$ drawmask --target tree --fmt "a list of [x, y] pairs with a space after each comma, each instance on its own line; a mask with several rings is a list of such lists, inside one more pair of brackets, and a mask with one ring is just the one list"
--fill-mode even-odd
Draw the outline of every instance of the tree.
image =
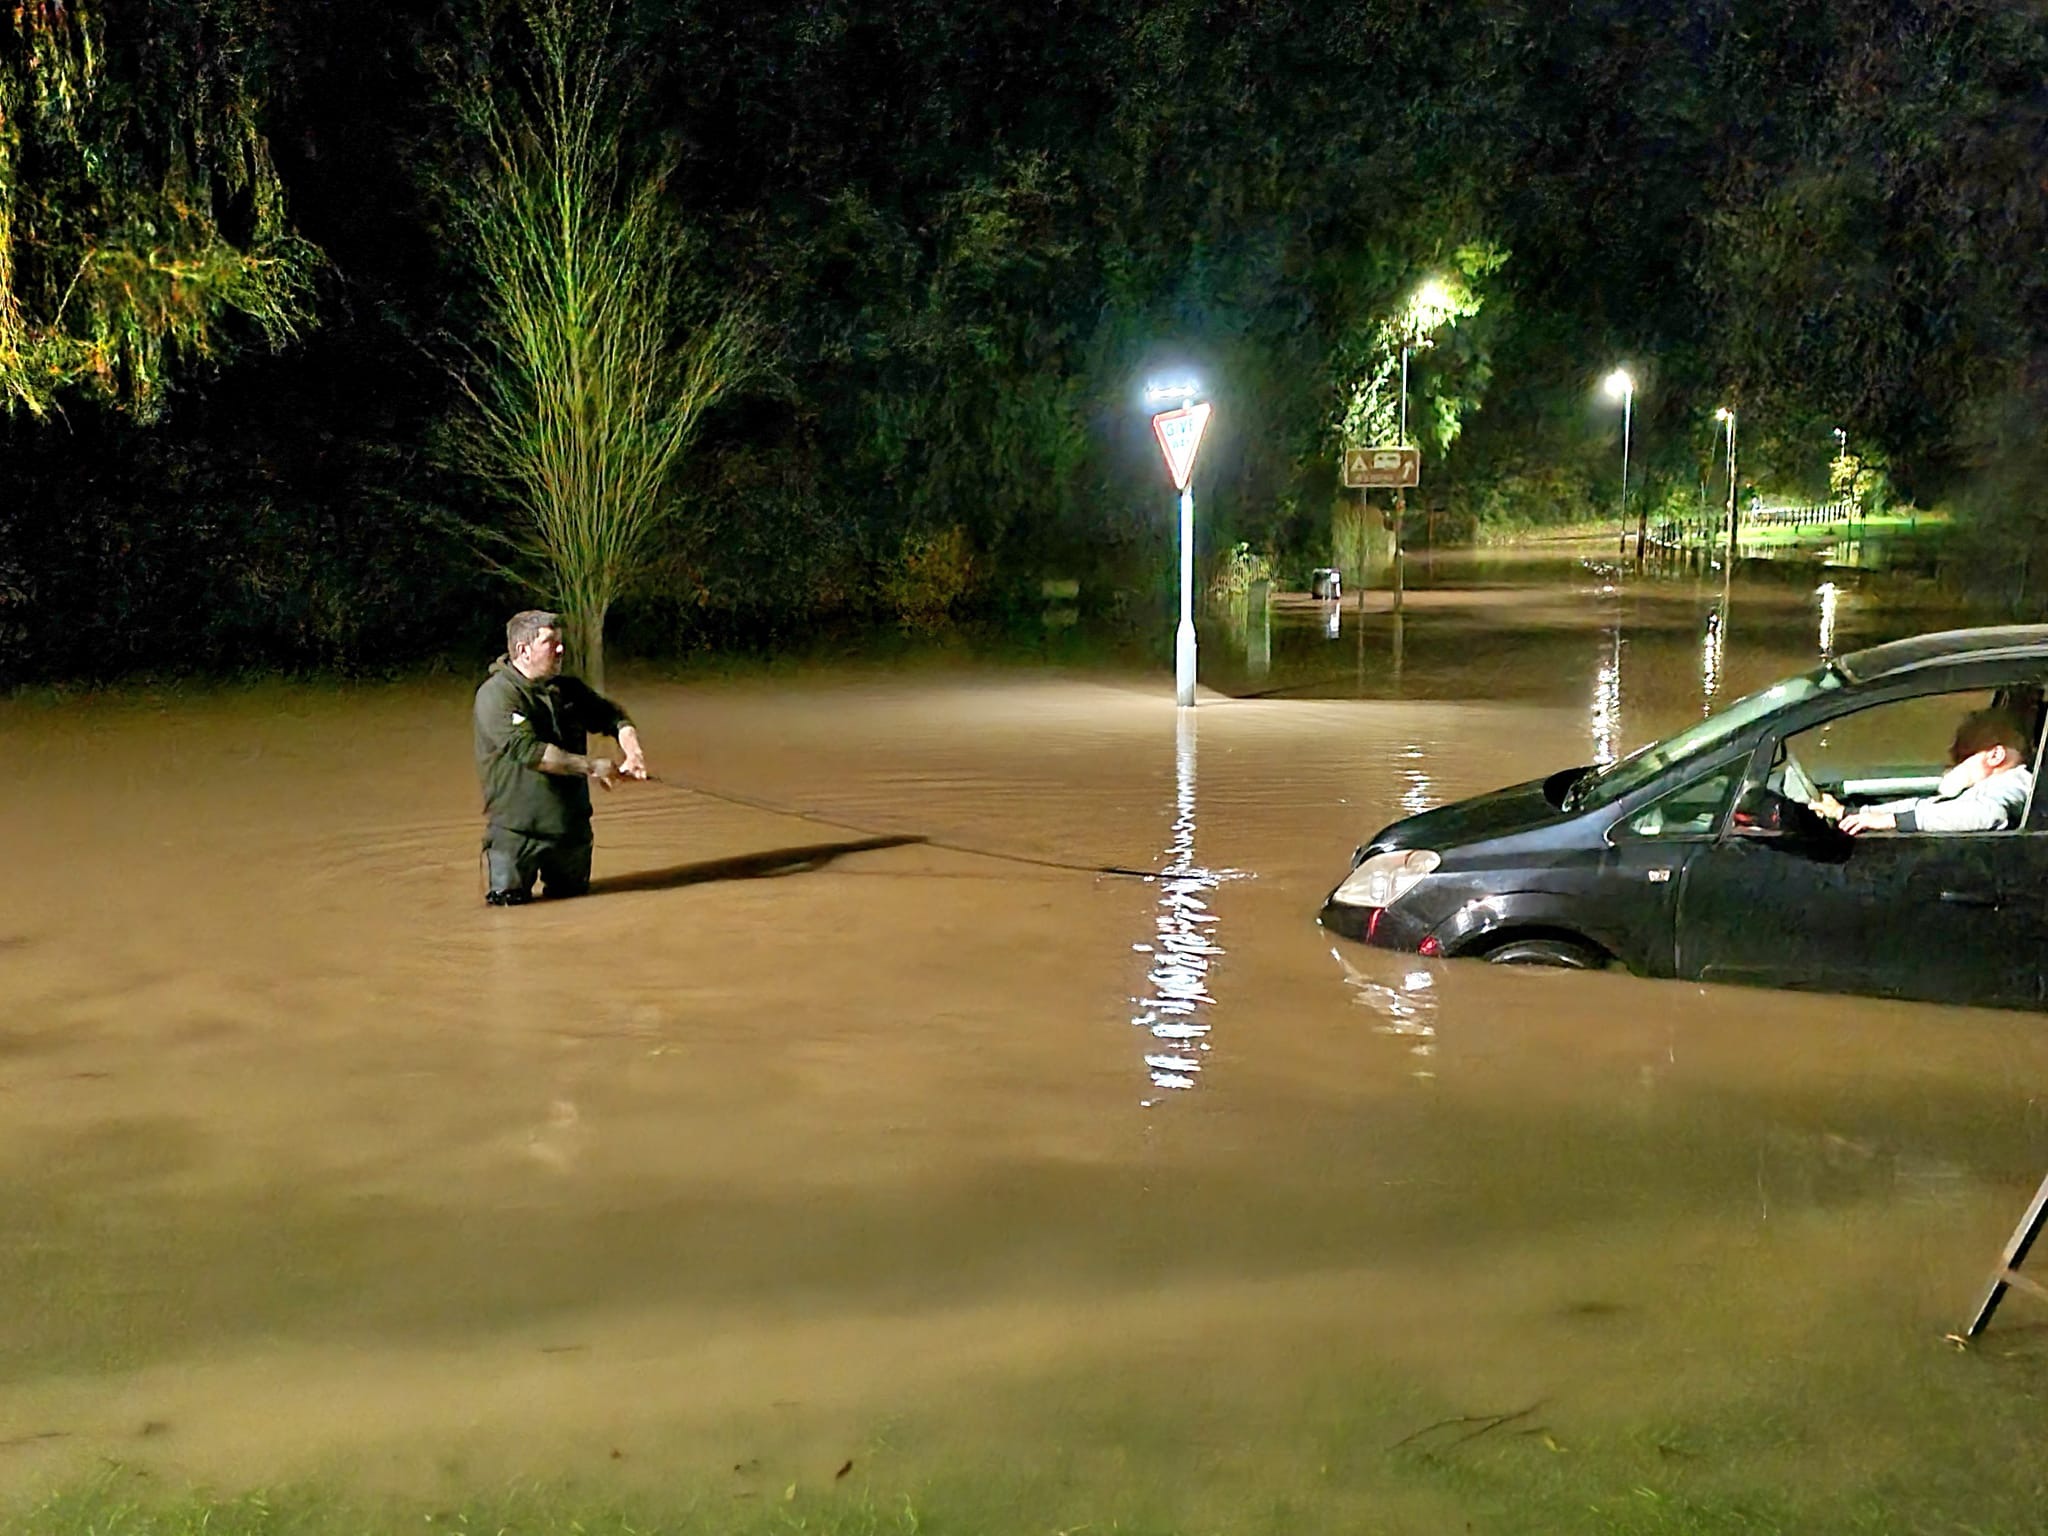
[[677, 504], [673, 479], [707, 411], [766, 368], [764, 333], [745, 304], [702, 302], [691, 280], [698, 248], [667, 198], [672, 156], [635, 157], [626, 148], [627, 66], [608, 12], [591, 16], [572, 0], [532, 0], [524, 9], [528, 64], [505, 87], [484, 70], [458, 84], [456, 102], [481, 151], [468, 173], [449, 173], [443, 189], [480, 279], [481, 331], [456, 369], [470, 409], [460, 433], [465, 465], [513, 507], [512, 532], [471, 526], [500, 569], [543, 593], [562, 612], [572, 663], [599, 687], [603, 680], [603, 631], [608, 610], [645, 572]]
[[104, 26], [91, 0], [24, 0], [0, 18], [0, 402], [42, 417], [72, 390], [113, 400], [146, 419], [159, 413], [173, 359], [214, 354], [236, 320], [250, 322], [273, 346], [290, 339], [309, 318], [310, 279], [320, 253], [292, 232], [259, 118], [264, 82], [261, 62], [240, 33], [262, 20], [243, 0], [149, 1], [125, 9], [116, 28]]

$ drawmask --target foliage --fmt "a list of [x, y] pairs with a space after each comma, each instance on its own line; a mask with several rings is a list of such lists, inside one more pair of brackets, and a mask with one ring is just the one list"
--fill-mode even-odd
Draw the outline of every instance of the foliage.
[[[533, 508], [592, 504], [545, 491], [537, 439], [473, 440], [459, 461], [501, 494], [491, 558], [569, 607], [615, 602], [625, 643], [670, 651], [898, 617], [884, 585], [918, 539], [958, 526], [974, 564], [960, 603], [1015, 612], [1046, 573], [1150, 602], [1173, 587], [1173, 517], [1135, 388], [1154, 367], [1199, 370], [1218, 409], [1196, 476], [1203, 560], [1245, 543], [1289, 570], [1335, 558], [1353, 579], [1383, 559], [1386, 530], [1335, 493], [1337, 430], [1388, 431], [1401, 335], [1411, 335], [1411, 433], [1427, 451], [1412, 509], [1462, 532], [1615, 518], [1623, 423], [1595, 384], [1617, 362], [1636, 371], [1629, 481], [1651, 498], [1720, 485], [1713, 408], [1739, 409], [1742, 481], [1773, 500], [1822, 494], [1839, 425], [1889, 499], [1959, 505], [1957, 558], [2005, 576], [2037, 543], [2034, 422], [2048, 406], [2048, 205], [2038, 181], [2048, 142], [2048, 21], [2034, 7], [1755, 0], [1664, 10], [1605, 0], [1558, 9], [1505, 0], [1437, 10], [1268, 0], [1076, 0], [1051, 28], [1032, 9], [853, 0], [764, 10], [731, 0], [618, 0], [604, 63], [591, 228], [661, 230], [652, 286], [614, 312], [647, 320], [670, 362], [695, 354], [738, 292], [774, 318], [781, 389], [699, 412], [658, 475], [668, 387], [557, 394], [570, 373], [501, 306], [471, 214], [508, 190], [544, 140], [545, 47], [495, 0], [400, 6], [374, 28], [341, 1], [155, 0], [77, 10], [38, 0], [0, 24], [0, 134], [17, 402], [65, 377], [163, 408], [163, 367], [208, 347], [235, 363], [181, 392], [160, 453], [82, 417], [77, 441], [15, 439], [0, 468], [0, 617], [40, 666], [59, 667], [118, 610], [128, 638], [87, 658], [151, 655], [203, 605], [226, 601], [191, 550], [228, 569], [286, 563], [270, 590], [364, 575], [372, 617], [334, 652], [381, 657], [388, 634], [423, 653], [473, 643], [460, 606], [486, 585], [424, 536], [378, 523], [381, 509], [455, 503], [459, 490], [420, 471], [450, 389], [416, 367], [438, 329], [474, 339], [462, 369], [473, 425], [572, 421], [574, 398], [621, 403], [617, 492], [648, 515], [591, 559], [618, 577], [604, 593], [548, 566]], [[271, 359], [233, 344], [304, 308], [230, 299], [232, 272], [150, 273], [93, 252], [203, 241], [236, 271], [281, 235], [284, 189], [307, 237], [337, 256], [321, 287], [327, 347]], [[1431, 273], [1479, 307], [1425, 333], [1390, 319]], [[424, 60], [452, 50], [474, 132], [453, 145]], [[265, 415], [253, 378], [305, 407], [298, 429], [241, 434], [226, 401]], [[297, 666], [308, 642], [254, 613], [218, 633]], [[146, 475], [183, 462], [213, 488], [196, 511]], [[53, 374], [29, 337], [77, 343]], [[164, 552], [145, 582], [111, 551]], [[1362, 79], [1401, 81], [1360, 108]], [[489, 152], [491, 112], [516, 156]], [[546, 276], [523, 255], [492, 270]]]
[[1466, 350], [1452, 368], [1430, 370], [1420, 391], [1406, 373], [1463, 321], [1479, 314], [1485, 300], [1474, 284], [1478, 278], [1498, 271], [1507, 261], [1506, 253], [1484, 243], [1461, 246], [1455, 254], [1455, 275], [1428, 278], [1391, 314], [1372, 323], [1361, 343], [1345, 349], [1354, 355], [1339, 364], [1347, 378], [1342, 411], [1335, 427], [1339, 443], [1357, 445], [1405, 444], [1403, 387], [1420, 396], [1415, 433], [1436, 457], [1448, 451], [1457, 438], [1465, 414], [1477, 408], [1490, 370], [1483, 355]]
[[265, 71], [245, 35], [262, 27], [264, 10], [239, 0], [184, 4], [154, 0], [117, 10], [109, 23], [89, 0], [26, 0], [0, 18], [0, 405], [42, 417], [71, 391], [121, 401], [145, 420], [160, 414], [173, 360], [213, 356], [241, 322], [275, 347], [295, 337], [310, 317], [311, 279], [320, 257], [287, 223], [283, 190], [260, 120]]
[[1889, 481], [1880, 454], [1842, 451], [1831, 461], [1829, 475], [1829, 500], [1851, 500], [1862, 515], [1875, 516], [1885, 512], [1892, 503]]
[[523, 13], [532, 50], [525, 73], [509, 85], [487, 74], [461, 82], [457, 101], [481, 151], [469, 174], [451, 173], [443, 186], [482, 283], [485, 320], [460, 377], [472, 411], [465, 424], [466, 465], [517, 511], [516, 531], [475, 530], [509, 555], [502, 568], [532, 584], [562, 611], [575, 665], [601, 687], [604, 621], [613, 603], [645, 574], [656, 553], [656, 534], [675, 509], [672, 479], [706, 412], [759, 373], [764, 343], [759, 324], [745, 307], [717, 303], [693, 316], [691, 271], [698, 252], [668, 202], [673, 157], [637, 164], [625, 138], [628, 66], [604, 13], [592, 15], [572, 0], [534, 0]]
[[907, 531], [901, 536], [894, 560], [885, 564], [879, 582], [882, 598], [902, 626], [913, 629], [933, 630], [947, 623], [954, 605], [971, 589], [975, 564], [965, 527], [955, 524], [935, 531]]
[[1534, 460], [1503, 468], [1465, 493], [1453, 498], [1452, 511], [1461, 526], [1469, 527], [1477, 538], [1492, 540], [1586, 522], [1596, 503], [1594, 489], [1576, 467], [1547, 460]]
[[1240, 541], [1219, 558], [1209, 585], [1209, 597], [1218, 601], [1245, 597], [1256, 582], [1272, 580], [1274, 571], [1273, 563], [1266, 554], [1254, 552], [1249, 544]]

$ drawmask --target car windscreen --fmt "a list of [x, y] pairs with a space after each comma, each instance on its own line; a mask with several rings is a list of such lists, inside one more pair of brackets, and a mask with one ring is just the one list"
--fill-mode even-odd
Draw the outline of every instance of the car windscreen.
[[1842, 686], [1842, 677], [1830, 666], [1807, 675], [1791, 678], [1741, 700], [1673, 737], [1651, 744], [1577, 781], [1566, 796], [1566, 809], [1582, 809], [1612, 803], [1654, 779], [1673, 766], [1719, 747], [1772, 713]]

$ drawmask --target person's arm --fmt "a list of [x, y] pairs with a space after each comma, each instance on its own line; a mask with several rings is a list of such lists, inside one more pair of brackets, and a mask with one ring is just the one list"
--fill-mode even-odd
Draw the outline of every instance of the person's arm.
[[625, 776], [644, 780], [649, 776], [644, 753], [637, 730], [630, 721], [623, 721], [618, 728], [615, 736], [624, 754], [624, 760], [619, 766], [620, 773]]
[[2002, 775], [1981, 781], [1951, 798], [1932, 797], [1868, 808], [1851, 814], [1841, 822], [1845, 832], [1896, 830], [1902, 832], [1952, 833], [2002, 830], [2015, 825], [2026, 796], [2023, 783], [2000, 783]]
[[552, 744], [546, 744], [535, 766], [542, 772], [564, 777], [588, 777], [606, 789], [612, 788], [620, 773], [619, 765], [608, 758], [593, 754], [574, 754]]
[[616, 765], [618, 773], [625, 777], [643, 779], [648, 776], [644, 753], [637, 730], [623, 708], [577, 679], [563, 679], [565, 689], [572, 689], [571, 702], [579, 723], [586, 732], [611, 736], [619, 742], [625, 760]]
[[1982, 780], [1950, 800], [1930, 799], [1896, 815], [1896, 826], [1899, 831], [1942, 832], [1965, 832], [2003, 830], [2016, 824], [2025, 802], [2025, 786], [2004, 773]]

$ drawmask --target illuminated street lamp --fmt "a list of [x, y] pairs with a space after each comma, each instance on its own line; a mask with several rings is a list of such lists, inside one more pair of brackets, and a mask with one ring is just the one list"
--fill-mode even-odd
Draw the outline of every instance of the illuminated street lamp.
[[[1624, 407], [1624, 436], [1621, 489], [1621, 533], [1620, 552], [1625, 553], [1627, 544], [1626, 520], [1628, 489], [1628, 467], [1632, 418], [1632, 401], [1636, 383], [1630, 373], [1622, 368], [1617, 368], [1603, 380], [1603, 387], [1609, 398], [1621, 401]], [[1637, 559], [1642, 559], [1647, 530], [1638, 527]]]
[[1731, 568], [1737, 554], [1738, 508], [1737, 499], [1736, 412], [1727, 406], [1716, 409], [1715, 419], [1725, 424], [1727, 444], [1726, 449], [1728, 481], [1728, 546], [1727, 555]]
[[1151, 423], [1179, 497], [1180, 612], [1175, 645], [1176, 705], [1187, 709], [1195, 704], [1196, 639], [1192, 616], [1193, 570], [1193, 504], [1190, 486], [1192, 470], [1212, 409], [1207, 402], [1198, 402], [1199, 384], [1192, 379], [1148, 383], [1145, 393], [1148, 403], [1159, 405], [1178, 399], [1179, 406], [1154, 413]]
[[1408, 394], [1408, 358], [1411, 350], [1424, 347], [1423, 339], [1438, 328], [1451, 316], [1455, 306], [1449, 290], [1440, 279], [1430, 278], [1419, 288], [1407, 307], [1401, 352], [1399, 444], [1408, 447], [1407, 418]]

